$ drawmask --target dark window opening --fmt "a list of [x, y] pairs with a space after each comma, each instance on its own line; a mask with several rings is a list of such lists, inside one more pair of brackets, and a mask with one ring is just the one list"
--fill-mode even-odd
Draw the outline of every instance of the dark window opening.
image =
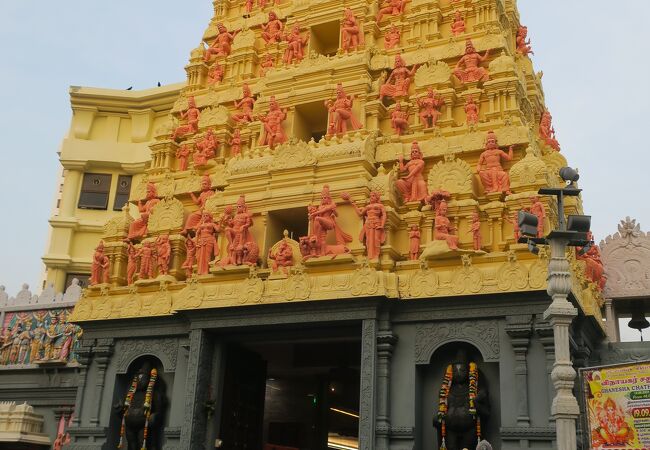
[[128, 175], [119, 175], [118, 180], [115, 199], [114, 201], [113, 210], [117, 211], [121, 210], [128, 201], [130, 196], [131, 186], [132, 180], [132, 176]]
[[86, 173], [84, 175], [78, 206], [81, 209], [95, 209], [106, 210], [108, 206], [108, 199], [111, 185], [112, 175], [108, 174], [98, 174]]

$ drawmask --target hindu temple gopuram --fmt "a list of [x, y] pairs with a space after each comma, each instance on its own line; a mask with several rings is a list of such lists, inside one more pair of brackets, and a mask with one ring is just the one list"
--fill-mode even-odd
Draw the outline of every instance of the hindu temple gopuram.
[[[0, 399], [30, 403], [45, 419], [45, 429], [56, 449], [388, 450], [553, 449], [568, 436], [578, 448], [588, 448], [576, 369], [606, 361], [638, 358], [613, 347], [613, 323], [604, 322], [606, 275], [597, 245], [568, 249], [565, 322], [547, 313], [550, 249], [520, 243], [519, 210], [538, 217], [538, 238], [558, 227], [558, 206], [553, 197], [538, 195], [539, 188], [566, 186], [559, 172], [575, 149], [561, 147], [532, 58], [534, 48], [513, 0], [274, 0], [216, 1], [206, 31], [196, 30], [197, 47], [189, 50], [186, 82], [140, 91], [71, 87], [72, 124], [59, 152], [64, 175], [60, 207], [51, 220], [52, 240], [44, 258], [52, 299], [44, 306], [25, 293], [23, 303], [0, 304]], [[566, 214], [583, 214], [580, 196], [565, 197]], [[569, 332], [558, 338], [558, 322]]]

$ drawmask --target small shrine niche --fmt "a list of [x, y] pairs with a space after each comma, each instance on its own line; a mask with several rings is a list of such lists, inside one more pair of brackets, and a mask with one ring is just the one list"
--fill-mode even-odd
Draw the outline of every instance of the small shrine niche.
[[288, 230], [288, 238], [298, 241], [300, 236], [304, 236], [308, 234], [308, 212], [306, 207], [300, 207], [287, 209], [271, 211], [268, 213], [268, 217], [266, 225], [266, 238], [265, 242], [268, 244], [263, 255], [267, 254], [269, 249], [280, 239], [282, 238], [284, 230]]
[[311, 26], [311, 34], [309, 47], [310, 53], [314, 53], [326, 56], [333, 56], [337, 54], [339, 47], [340, 25], [339, 21], [338, 20]]
[[292, 135], [296, 138], [305, 142], [309, 142], [312, 138], [316, 143], [327, 133], [328, 115], [328, 110], [322, 101], [314, 102], [296, 105], [293, 120]]

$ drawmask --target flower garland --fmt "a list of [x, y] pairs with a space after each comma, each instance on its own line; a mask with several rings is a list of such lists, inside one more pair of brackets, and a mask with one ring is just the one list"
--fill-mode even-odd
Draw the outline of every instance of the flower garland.
[[135, 375], [130, 386], [125, 399], [123, 407], [123, 412], [120, 431], [120, 439], [117, 448], [123, 448], [125, 433], [125, 420], [134, 395], [136, 391], [138, 382], [138, 375]]
[[[144, 407], [146, 417], [145, 418], [145, 424], [143, 434], [143, 441], [141, 450], [146, 450], [146, 444], [149, 428], [149, 422], [151, 411], [153, 392], [157, 378], [158, 373], [156, 368], [153, 368], [150, 373], [150, 377], [145, 394]], [[126, 428], [125, 423], [126, 418], [135, 393], [137, 389], [138, 381], [138, 375], [135, 375], [132, 381], [126, 396], [123, 407], [124, 413], [122, 417], [120, 432], [120, 439], [117, 447], [118, 449], [123, 448]]]

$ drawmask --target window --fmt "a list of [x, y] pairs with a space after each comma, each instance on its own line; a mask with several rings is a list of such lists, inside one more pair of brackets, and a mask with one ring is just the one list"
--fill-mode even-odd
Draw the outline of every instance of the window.
[[324, 136], [327, 130], [328, 112], [322, 100], [305, 104], [296, 105], [293, 128], [292, 132], [293, 136], [306, 142], [313, 138], [317, 142]]
[[118, 211], [122, 209], [124, 205], [128, 202], [130, 195], [132, 176], [128, 175], [121, 175], [118, 177], [118, 181], [114, 203], [113, 210]]
[[319, 54], [327, 56], [333, 56], [337, 54], [339, 47], [339, 38], [341, 33], [340, 28], [340, 21], [334, 21], [311, 26], [310, 47], [310, 51], [314, 51]]
[[98, 174], [86, 173], [84, 176], [79, 200], [78, 207], [81, 209], [99, 209], [106, 210], [108, 205], [108, 200], [110, 189], [112, 175], [108, 174]]

